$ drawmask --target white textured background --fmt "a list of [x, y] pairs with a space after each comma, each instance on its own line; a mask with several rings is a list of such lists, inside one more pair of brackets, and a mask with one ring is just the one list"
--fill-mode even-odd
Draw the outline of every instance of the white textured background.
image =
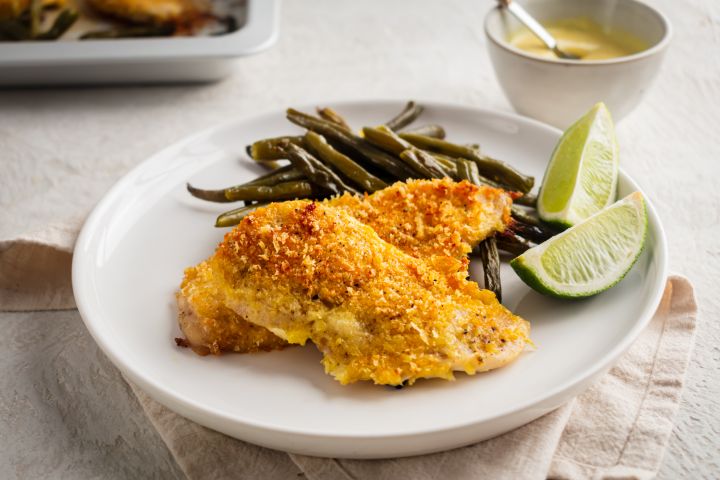
[[[311, 102], [377, 97], [443, 100], [502, 110], [510, 109], [496, 82], [485, 51], [482, 21], [491, 0], [313, 0], [286, 0], [283, 10], [279, 43], [269, 51], [237, 62], [235, 74], [227, 80], [213, 85], [19, 90], [0, 91], [0, 240], [40, 229], [47, 223], [80, 221], [115, 180], [155, 151], [188, 134], [235, 116]], [[720, 297], [716, 293], [719, 274], [720, 237], [720, 139], [720, 3], [715, 0], [651, 0], [669, 16], [675, 28], [675, 39], [660, 76], [641, 106], [618, 126], [623, 167], [640, 182], [657, 206], [668, 233], [672, 270], [687, 275], [695, 285], [701, 309], [696, 345], [676, 426], [661, 472], [660, 478], [718, 478], [720, 471]], [[75, 312], [0, 314], [4, 334], [0, 338], [0, 454], [1, 476], [24, 478], [50, 475], [71, 478], [108, 475], [126, 478], [152, 476], [174, 478], [181, 474], [117, 373], [95, 346]], [[57, 349], [58, 339], [69, 339], [74, 347]]]

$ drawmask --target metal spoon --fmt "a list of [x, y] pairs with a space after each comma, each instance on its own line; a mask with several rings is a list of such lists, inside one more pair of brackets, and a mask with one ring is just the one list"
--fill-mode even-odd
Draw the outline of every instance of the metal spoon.
[[514, 16], [537, 37], [552, 51], [561, 59], [577, 60], [581, 57], [563, 51], [559, 48], [556, 39], [538, 22], [520, 5], [512, 0], [498, 0], [499, 5], [507, 10]]

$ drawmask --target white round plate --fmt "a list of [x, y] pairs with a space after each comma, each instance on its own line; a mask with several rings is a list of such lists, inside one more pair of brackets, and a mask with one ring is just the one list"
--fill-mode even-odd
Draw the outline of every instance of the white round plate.
[[[119, 181], [103, 199], [86, 222], [76, 246], [73, 267], [73, 284], [78, 307], [91, 334], [111, 360], [138, 386], [172, 410], [203, 425], [250, 442], [277, 449], [318, 456], [364, 458], [405, 456], [449, 449], [495, 436], [524, 424], [556, 408], [589, 385], [623, 353], [648, 322], [660, 301], [666, 275], [666, 249], [664, 235], [655, 210], [649, 205], [649, 231], [646, 248], [635, 267], [616, 288], [583, 301], [561, 301], [544, 297], [525, 286], [505, 264], [502, 274], [505, 305], [532, 323], [532, 338], [538, 349], [523, 353], [515, 363], [496, 371], [473, 376], [457, 373], [457, 381], [425, 380], [400, 390], [363, 383], [343, 387], [323, 372], [318, 351], [311, 345], [267, 353], [202, 357], [175, 345], [174, 338], [179, 336], [174, 295], [185, 269], [210, 256], [225, 231], [213, 228], [215, 216], [228, 207], [192, 199], [185, 189], [186, 181], [208, 189], [247, 181], [264, 171], [245, 156], [245, 146], [258, 139], [301, 131], [287, 121], [282, 111], [236, 120], [200, 133], [154, 155]], [[452, 141], [480, 143], [487, 154], [507, 161], [540, 180], [560, 131], [517, 115], [423, 101], [426, 109], [420, 123], [442, 123]], [[375, 125], [401, 111], [402, 101], [368, 101], [332, 104], [353, 126]], [[620, 174], [621, 197], [639, 188], [626, 174]]]

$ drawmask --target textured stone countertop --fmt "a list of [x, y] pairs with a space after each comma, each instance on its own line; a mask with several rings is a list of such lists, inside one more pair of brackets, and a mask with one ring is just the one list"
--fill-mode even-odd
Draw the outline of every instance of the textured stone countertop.
[[[234, 75], [219, 83], [206, 85], [16, 90], [0, 90], [0, 240], [40, 229], [47, 222], [75, 222], [82, 219], [112, 183], [155, 151], [191, 133], [235, 116], [297, 104], [359, 98], [410, 98], [457, 102], [498, 110], [511, 110], [495, 79], [486, 51], [482, 22], [491, 0], [363, 0], [287, 0], [283, 6], [280, 39], [271, 50], [236, 62]], [[720, 472], [720, 298], [716, 293], [720, 260], [720, 189], [715, 184], [720, 175], [720, 3], [714, 0], [651, 0], [669, 16], [675, 28], [675, 38], [660, 75], [639, 108], [618, 125], [623, 167], [642, 185], [658, 209], [668, 235], [671, 271], [685, 274], [695, 284], [700, 308], [697, 340], [676, 425], [659, 477], [664, 478], [718, 478]], [[13, 440], [0, 449], [0, 465], [15, 464], [10, 476], [29, 478], [61, 473], [66, 478], [83, 478], [113, 471], [122, 477], [179, 476], [179, 472], [130, 393], [118, 381], [85, 330], [76, 312], [0, 313], [6, 333], [0, 340], [0, 390], [14, 389], [21, 396], [0, 401], [0, 435]], [[72, 339], [72, 349], [55, 349], [57, 338]], [[108, 394], [120, 400], [110, 409], [100, 403]], [[68, 373], [87, 370], [83, 380]]]

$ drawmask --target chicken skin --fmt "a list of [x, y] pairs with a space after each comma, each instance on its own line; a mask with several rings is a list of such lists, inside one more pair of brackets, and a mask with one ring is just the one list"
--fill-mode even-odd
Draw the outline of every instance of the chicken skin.
[[289, 343], [303, 344], [310, 339], [322, 353], [325, 370], [343, 384], [366, 380], [388, 385], [411, 384], [421, 377], [452, 379], [454, 370], [472, 374], [502, 366], [517, 357], [528, 341], [529, 324], [500, 305], [493, 293], [466, 279], [466, 264], [451, 257], [439, 256], [422, 260], [411, 256], [384, 240], [369, 226], [362, 223], [342, 209], [323, 204], [300, 200], [272, 204], [248, 216], [227, 235], [209, 262], [216, 293], [224, 305], [251, 323], [264, 327]]
[[[421, 259], [438, 255], [450, 255], [467, 265], [466, 255], [475, 245], [494, 232], [504, 230], [510, 218], [511, 196], [501, 190], [443, 179], [400, 182], [373, 194], [362, 197], [347, 195], [324, 202], [325, 205], [340, 209], [373, 228], [380, 237], [411, 256]], [[178, 297], [179, 323], [185, 338], [184, 342], [198, 354], [229, 352], [246, 353], [279, 349], [288, 344], [264, 328], [246, 321], [223, 303], [221, 289], [223, 278], [216, 278], [219, 268], [215, 264], [218, 260], [217, 255], [197, 266], [187, 269]]]

